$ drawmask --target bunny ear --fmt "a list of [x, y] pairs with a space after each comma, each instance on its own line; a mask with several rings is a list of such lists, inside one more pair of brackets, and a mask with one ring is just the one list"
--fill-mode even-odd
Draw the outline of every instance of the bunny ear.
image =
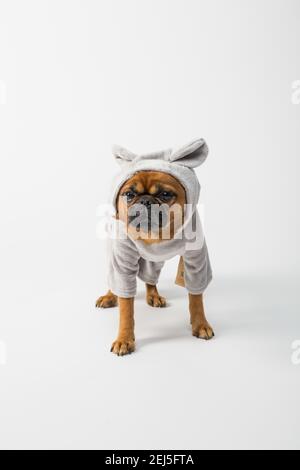
[[204, 139], [198, 139], [172, 152], [170, 156], [170, 161], [190, 168], [194, 168], [199, 166], [206, 160], [208, 153], [208, 147]]
[[112, 149], [112, 152], [116, 160], [120, 166], [122, 166], [131, 162], [136, 158], [136, 155], [131, 152], [123, 147], [116, 145], [114, 145]]

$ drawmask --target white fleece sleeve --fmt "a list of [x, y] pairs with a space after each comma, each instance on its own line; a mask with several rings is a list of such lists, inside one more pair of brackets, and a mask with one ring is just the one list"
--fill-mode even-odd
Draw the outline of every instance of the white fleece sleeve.
[[164, 266], [164, 262], [155, 262], [146, 260], [142, 258], [140, 258], [139, 263], [139, 268], [138, 277], [144, 282], [151, 285], [155, 285], [159, 282], [158, 281], [162, 267]]
[[126, 239], [110, 240], [109, 255], [109, 270], [108, 279], [109, 289], [117, 296], [125, 298], [130, 298], [136, 295], [137, 276], [139, 268], [139, 254], [133, 242], [128, 238]]
[[199, 250], [189, 250], [185, 252], [183, 256], [184, 266], [184, 274], [185, 286], [189, 293], [196, 295], [202, 294], [205, 290], [212, 279], [212, 272], [206, 243], [205, 241], [203, 247]]

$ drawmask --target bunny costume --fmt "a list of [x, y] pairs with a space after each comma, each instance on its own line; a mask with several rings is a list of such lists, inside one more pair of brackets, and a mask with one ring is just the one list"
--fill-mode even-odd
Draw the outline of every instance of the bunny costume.
[[134, 240], [127, 234], [125, 224], [113, 217], [110, 226], [109, 255], [109, 271], [108, 282], [110, 290], [119, 297], [128, 298], [136, 296], [137, 276], [146, 283], [153, 285], [157, 284], [160, 272], [165, 261], [179, 255], [183, 261], [180, 267], [183, 283], [190, 294], [202, 294], [212, 279], [212, 273], [206, 244], [197, 208], [200, 192], [200, 186], [194, 168], [201, 165], [205, 160], [208, 154], [208, 147], [203, 139], [199, 139], [175, 150], [169, 149], [164, 151], [148, 154], [137, 155], [119, 146], [113, 147], [113, 154], [121, 167], [121, 171], [116, 177], [113, 185], [112, 200], [113, 207], [116, 208], [118, 194], [123, 184], [135, 174], [141, 171], [155, 171], [167, 173], [175, 177], [184, 187], [186, 194], [186, 205], [183, 225], [176, 233], [172, 240], [167, 240], [152, 244], [146, 244], [140, 240]]

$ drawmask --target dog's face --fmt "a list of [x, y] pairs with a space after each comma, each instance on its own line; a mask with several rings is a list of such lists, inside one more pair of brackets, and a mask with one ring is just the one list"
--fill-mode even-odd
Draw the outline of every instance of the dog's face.
[[141, 171], [132, 176], [120, 189], [117, 200], [117, 217], [121, 220], [126, 223], [128, 233], [135, 239], [143, 240], [146, 243], [156, 243], [165, 240], [172, 239], [177, 230], [182, 226], [184, 219], [184, 208], [186, 201], [186, 195], [183, 187], [176, 178], [166, 173], [154, 171]]

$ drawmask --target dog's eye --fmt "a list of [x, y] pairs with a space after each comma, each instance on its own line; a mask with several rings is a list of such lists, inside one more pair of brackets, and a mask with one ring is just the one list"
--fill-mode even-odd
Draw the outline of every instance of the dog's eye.
[[173, 198], [174, 194], [168, 191], [164, 191], [159, 194], [159, 198], [162, 200], [167, 201], [171, 200]]
[[135, 193], [132, 191], [128, 191], [124, 193], [123, 196], [125, 196], [127, 200], [127, 202], [129, 202], [133, 200], [135, 196]]

